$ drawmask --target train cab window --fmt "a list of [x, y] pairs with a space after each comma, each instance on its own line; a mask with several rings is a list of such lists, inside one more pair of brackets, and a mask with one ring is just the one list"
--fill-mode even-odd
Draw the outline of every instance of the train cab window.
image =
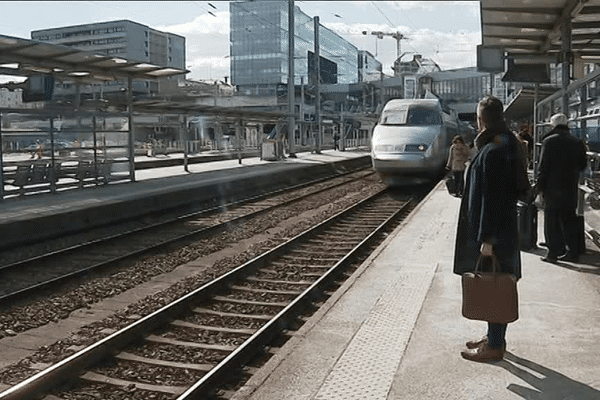
[[440, 125], [443, 124], [439, 109], [420, 106], [411, 106], [408, 108], [397, 108], [383, 111], [380, 121], [380, 124], [385, 125], [422, 126]]
[[442, 120], [439, 111], [430, 109], [423, 108], [411, 107], [409, 110], [407, 124], [413, 126], [421, 126], [442, 125]]
[[402, 113], [396, 112], [384, 112], [381, 119], [381, 124], [386, 125], [404, 125], [406, 124], [407, 116], [406, 112]]

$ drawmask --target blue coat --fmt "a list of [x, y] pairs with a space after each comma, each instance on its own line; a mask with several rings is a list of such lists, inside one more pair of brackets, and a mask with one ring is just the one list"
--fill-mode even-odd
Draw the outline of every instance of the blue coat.
[[521, 278], [521, 265], [518, 235], [517, 212], [517, 182], [519, 170], [518, 142], [513, 133], [508, 130], [492, 136], [488, 131], [489, 139], [483, 145], [472, 161], [466, 173], [465, 187], [460, 208], [455, 247], [454, 273], [461, 275], [474, 270], [480, 254], [481, 244], [486, 241], [493, 245], [493, 251], [497, 258], [502, 272], [510, 273]]

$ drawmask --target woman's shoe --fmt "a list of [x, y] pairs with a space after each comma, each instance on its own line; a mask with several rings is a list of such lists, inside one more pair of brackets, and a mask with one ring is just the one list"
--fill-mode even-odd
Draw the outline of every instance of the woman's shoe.
[[557, 258], [556, 256], [548, 255], [546, 256], [541, 258], [542, 261], [550, 263], [555, 263], [557, 262]]
[[[469, 349], [474, 349], [479, 347], [483, 345], [484, 344], [488, 345], [488, 340], [487, 336], [483, 336], [483, 337], [477, 340], [470, 341], [466, 342], [466, 347]], [[501, 350], [506, 351], [506, 342], [504, 342], [504, 343]]]
[[498, 361], [503, 359], [505, 351], [503, 348], [495, 349], [491, 348], [486, 342], [480, 346], [473, 349], [463, 350], [460, 355], [465, 359], [476, 362], [481, 362]]
[[488, 340], [487, 336], [483, 336], [483, 337], [477, 340], [467, 341], [466, 343], [466, 347], [469, 349], [474, 349], [485, 343], [486, 345], [488, 341]]

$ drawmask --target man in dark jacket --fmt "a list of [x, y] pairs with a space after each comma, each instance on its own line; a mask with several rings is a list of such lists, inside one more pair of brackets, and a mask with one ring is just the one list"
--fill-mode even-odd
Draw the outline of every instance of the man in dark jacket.
[[577, 262], [579, 258], [576, 211], [578, 199], [578, 185], [580, 172], [585, 169], [587, 161], [585, 143], [570, 134], [567, 117], [563, 114], [555, 114], [551, 119], [551, 124], [553, 128], [542, 142], [542, 146], [536, 188], [542, 195], [544, 200], [544, 229], [548, 253], [542, 260], [548, 262], [555, 262], [559, 259], [565, 261]]

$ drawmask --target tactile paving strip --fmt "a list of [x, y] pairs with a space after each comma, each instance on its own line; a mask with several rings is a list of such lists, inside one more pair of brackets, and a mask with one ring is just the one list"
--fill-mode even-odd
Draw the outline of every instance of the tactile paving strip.
[[316, 395], [315, 400], [385, 400], [392, 384], [393, 379], [407, 345], [423, 303], [430, 286], [437, 266], [433, 265], [407, 271], [400, 271], [397, 280], [389, 285], [340, 358]]

